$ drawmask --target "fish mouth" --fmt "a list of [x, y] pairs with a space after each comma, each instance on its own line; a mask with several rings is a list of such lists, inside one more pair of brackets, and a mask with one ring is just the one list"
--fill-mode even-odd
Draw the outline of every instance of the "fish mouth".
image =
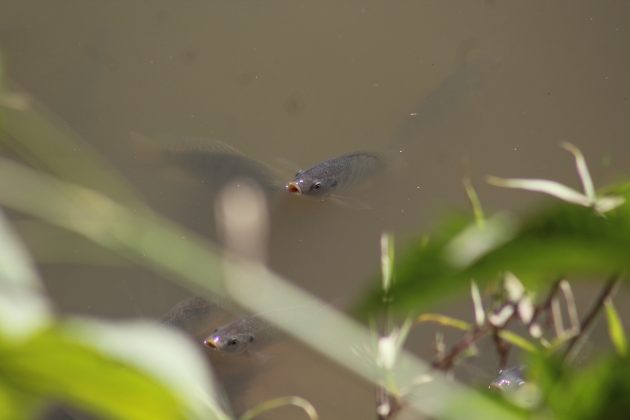
[[213, 349], [217, 349], [217, 346], [215, 342], [212, 338], [208, 338], [204, 340], [203, 343], [205, 346]]
[[298, 183], [293, 181], [291, 182], [289, 182], [286, 186], [286, 190], [290, 193], [296, 194], [298, 195], [302, 193], [301, 189]]

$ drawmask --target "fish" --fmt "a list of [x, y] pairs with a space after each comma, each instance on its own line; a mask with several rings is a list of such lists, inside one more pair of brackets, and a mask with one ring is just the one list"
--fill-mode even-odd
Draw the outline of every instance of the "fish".
[[218, 328], [203, 341], [205, 346], [214, 350], [221, 352], [238, 354], [247, 352], [252, 349], [253, 344], [258, 341], [259, 332], [268, 326], [263, 320], [256, 316], [250, 316], [238, 319]]
[[438, 121], [443, 121], [457, 106], [461, 99], [483, 83], [485, 71], [491, 66], [482, 59], [473, 60], [469, 55], [474, 46], [474, 41], [467, 41], [460, 46], [457, 56], [457, 65], [454, 71], [437, 86], [415, 106], [410, 118], [406, 119], [402, 125], [392, 136], [384, 152], [377, 153], [369, 152], [357, 152], [346, 154], [323, 161], [305, 170], [298, 171], [293, 178], [284, 187], [289, 194], [314, 197], [324, 199], [341, 190], [361, 183], [384, 168], [396, 166], [403, 157], [403, 152], [409, 151], [422, 133], [432, 124]]
[[314, 197], [322, 199], [330, 196], [334, 193], [361, 183], [387, 166], [384, 155], [368, 152], [354, 152], [329, 159], [319, 163], [307, 169], [298, 171], [290, 182], [286, 184], [285, 189], [290, 194]]
[[518, 389], [526, 383], [524, 376], [524, 370], [522, 366], [517, 366], [511, 368], [500, 370], [496, 378], [490, 383], [489, 388], [493, 390], [504, 392], [509, 392], [514, 391]]
[[220, 186], [238, 178], [247, 178], [257, 183], [266, 190], [279, 190], [277, 179], [270, 168], [262, 162], [252, 159], [244, 155], [212, 151], [186, 150], [178, 151], [166, 150], [162, 152], [167, 161], [183, 167], [199, 179], [204, 184], [212, 186]]
[[201, 183], [209, 187], [220, 187], [237, 178], [246, 178], [255, 182], [266, 191], [281, 191], [283, 186], [278, 170], [265, 162], [250, 157], [239, 150], [219, 140], [213, 139], [181, 136], [157, 137], [158, 139], [134, 131], [130, 133], [133, 146], [137, 149], [137, 153], [153, 163], [157, 162], [183, 170]]
[[[229, 353], [244, 353], [255, 354], [260, 347], [269, 344], [269, 338], [274, 336], [277, 331], [264, 317], [264, 313], [269, 314], [278, 312], [283, 313], [293, 318], [306, 316], [305, 323], [314, 314], [309, 311], [304, 312], [300, 310], [313, 305], [311, 304], [299, 304], [291, 307], [276, 309], [268, 312], [255, 314], [242, 317], [232, 321], [217, 328], [208, 336], [203, 341], [204, 345], [209, 348], [220, 352]], [[318, 303], [314, 305], [315, 310], [320, 307]]]

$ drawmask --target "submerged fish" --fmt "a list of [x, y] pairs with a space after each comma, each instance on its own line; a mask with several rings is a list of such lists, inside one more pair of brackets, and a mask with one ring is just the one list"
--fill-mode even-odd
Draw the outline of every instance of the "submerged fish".
[[308, 169], [297, 172], [295, 176], [285, 187], [287, 192], [298, 195], [302, 195], [323, 198], [331, 194], [344, 188], [352, 186], [364, 181], [370, 176], [374, 174], [385, 166], [386, 161], [383, 156], [374, 153], [364, 152], [356, 152], [326, 160]]
[[496, 377], [489, 386], [489, 388], [495, 390], [504, 392], [515, 391], [527, 382], [524, 379], [524, 374], [523, 367], [519, 366], [501, 370]]
[[145, 160], [162, 163], [174, 167], [179, 168], [209, 187], [220, 187], [237, 178], [247, 178], [254, 181], [266, 190], [281, 190], [282, 185], [279, 181], [280, 177], [274, 168], [261, 161], [249, 157], [237, 149], [218, 140], [180, 136], [158, 140], [133, 131], [131, 137], [134, 147], [138, 150], [138, 154], [145, 156]]
[[208, 347], [221, 352], [238, 353], [243, 353], [249, 350], [258, 337], [258, 333], [267, 326], [261, 318], [254, 316], [250, 316], [236, 320], [216, 329], [213, 333], [204, 340], [204, 344]]
[[226, 184], [230, 181], [237, 178], [247, 178], [253, 180], [262, 187], [268, 190], [275, 190], [279, 189], [279, 184], [271, 169], [266, 165], [258, 161], [239, 154], [225, 153], [220, 153], [212, 151], [197, 151], [193, 150], [181, 151], [174, 151], [171, 150], [162, 152], [167, 160], [181, 166], [200, 179], [205, 184], [213, 186], [218, 186]]

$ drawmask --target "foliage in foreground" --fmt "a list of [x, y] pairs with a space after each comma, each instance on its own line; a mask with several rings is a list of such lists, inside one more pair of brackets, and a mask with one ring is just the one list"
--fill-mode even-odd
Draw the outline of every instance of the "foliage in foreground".
[[[163, 327], [144, 322], [118, 324], [78, 318], [58, 319], [42, 292], [42, 285], [25, 252], [0, 212], [0, 361], [0, 417], [9, 419], [32, 418], [53, 401], [68, 406], [73, 406], [122, 419], [226, 418], [216, 401], [202, 355], [184, 337]], [[163, 363], [177, 353], [182, 358], [179, 364]]]
[[[602, 216], [591, 209], [560, 203], [531, 214], [522, 221], [500, 214], [486, 221], [486, 227], [477, 227], [471, 217], [455, 216], [437, 229], [428, 239], [424, 238], [410, 245], [395, 267], [396, 281], [391, 291], [394, 309], [402, 311], [419, 311], [435, 300], [465, 290], [471, 278], [483, 285], [497, 279], [506, 271], [514, 272], [528, 287], [547, 286], [559, 276], [586, 275], [593, 277], [605, 278], [612, 273], [625, 272], [630, 266], [630, 205], [624, 205]], [[380, 290], [375, 290], [364, 303], [365, 309], [374, 310], [381, 306]], [[630, 184], [623, 184], [614, 189], [615, 193], [630, 201]]]
[[[510, 397], [520, 408], [526, 408], [522, 415], [536, 414], [558, 418], [616, 418], [628, 411], [627, 398], [630, 394], [629, 360], [627, 356], [627, 342], [621, 321], [612, 303], [612, 295], [619, 280], [624, 280], [630, 264], [630, 184], [622, 184], [596, 195], [584, 158], [575, 146], [564, 145], [574, 156], [585, 191], [581, 193], [552, 181], [543, 180], [490, 178], [495, 185], [548, 193], [564, 201], [534, 212], [521, 220], [501, 213], [485, 221], [475, 193], [470, 194], [476, 217], [454, 216], [435, 230], [431, 236], [422, 238], [412, 245], [392, 269], [393, 281], [384, 298], [382, 290], [373, 290], [362, 303], [361, 309], [370, 313], [397, 311], [404, 314], [422, 312], [435, 302], [464, 289], [474, 279], [472, 291], [476, 323], [470, 323], [439, 314], [422, 313], [417, 319], [463, 330], [466, 334], [448, 351], [438, 356], [432, 365], [437, 369], [450, 370], [485, 335], [495, 341], [500, 366], [504, 368], [510, 346], [515, 346], [524, 351], [530, 367], [527, 371], [527, 386]], [[586, 369], [572, 364], [581, 342], [585, 340], [596, 316], [605, 310], [609, 334], [615, 351], [591, 362]], [[570, 288], [564, 279], [574, 276], [588, 277], [598, 280], [607, 280], [589, 313], [579, 321]], [[501, 279], [507, 292], [492, 299], [491, 311], [484, 311], [477, 283], [488, 286], [490, 291]], [[559, 291], [564, 293], [568, 313], [573, 319], [573, 327], [558, 334], [561, 315], [557, 307]], [[546, 311], [548, 322], [553, 322], [558, 335], [549, 340], [537, 319]], [[505, 328], [513, 319], [520, 319], [531, 337], [525, 338]], [[535, 305], [531, 298], [547, 296]], [[519, 279], [528, 286], [526, 291]]]

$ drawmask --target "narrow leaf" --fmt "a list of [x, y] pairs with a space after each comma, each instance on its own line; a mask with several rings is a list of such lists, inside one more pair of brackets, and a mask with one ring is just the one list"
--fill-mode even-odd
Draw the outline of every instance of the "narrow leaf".
[[473, 327], [470, 323], [454, 318], [445, 315], [432, 313], [424, 313], [417, 317], [416, 322], [420, 323], [427, 322], [433, 322], [441, 325], [458, 329], [465, 331], [471, 331]]
[[485, 219], [483, 209], [481, 203], [474, 187], [470, 179], [466, 177], [463, 179], [464, 187], [472, 207], [475, 219], [476, 225], [480, 228], [484, 229], [484, 221]]
[[475, 321], [477, 326], [482, 326], [485, 322], [485, 312], [482, 301], [479, 289], [477, 285], [473, 280], [471, 283], [471, 296], [473, 303], [474, 309]]
[[532, 353], [538, 352], [536, 345], [519, 335], [508, 330], [500, 330], [498, 333], [499, 337], [506, 341], [523, 350]]
[[33, 261], [18, 237], [10, 226], [3, 212], [0, 211], [0, 286], [7, 286], [34, 291], [41, 291], [41, 283], [34, 267]]
[[574, 155], [575, 160], [578, 173], [583, 186], [584, 192], [587, 198], [592, 202], [596, 200], [595, 190], [584, 156], [578, 148], [572, 144], [567, 142], [563, 142], [562, 147], [567, 150]]
[[381, 260], [382, 282], [383, 291], [386, 293], [390, 290], [393, 278], [394, 250], [394, 244], [393, 235], [389, 233], [383, 233], [381, 236]]
[[310, 420], [315, 420], [319, 419], [317, 412], [313, 405], [305, 399], [297, 396], [289, 396], [285, 397], [282, 397], [266, 401], [248, 410], [242, 414], [239, 420], [250, 420], [258, 416], [263, 413], [274, 409], [280, 407], [291, 405], [301, 408]]
[[627, 354], [628, 343], [622, 323], [618, 313], [611, 299], [606, 299], [605, 304], [609, 336], [618, 354], [624, 356]]
[[546, 193], [567, 202], [587, 207], [589, 207], [594, 203], [587, 196], [575, 190], [557, 182], [543, 179], [515, 179], [501, 178], [488, 175], [487, 180], [489, 184], [501, 187], [510, 188], [521, 189], [530, 191]]

